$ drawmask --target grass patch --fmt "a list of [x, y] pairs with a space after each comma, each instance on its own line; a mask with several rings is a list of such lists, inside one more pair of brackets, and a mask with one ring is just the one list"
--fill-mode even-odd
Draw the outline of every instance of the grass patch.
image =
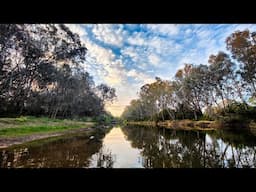
[[82, 128], [81, 126], [77, 125], [73, 125], [72, 127], [68, 126], [44, 126], [30, 127], [26, 127], [12, 128], [0, 129], [0, 136], [10, 136], [27, 135], [33, 133], [51, 132], [56, 132], [73, 128]]
[[70, 129], [79, 128], [85, 128], [93, 126], [96, 123], [90, 122], [85, 122], [81, 121], [69, 120], [52, 119], [44, 117], [33, 117], [27, 116], [29, 117], [9, 118], [0, 118], [0, 137], [6, 137], [15, 136], [28, 135], [36, 133], [58, 132]]
[[20, 122], [25, 122], [29, 119], [26, 117], [20, 116], [22, 117], [16, 118], [15, 117], [15, 121]]

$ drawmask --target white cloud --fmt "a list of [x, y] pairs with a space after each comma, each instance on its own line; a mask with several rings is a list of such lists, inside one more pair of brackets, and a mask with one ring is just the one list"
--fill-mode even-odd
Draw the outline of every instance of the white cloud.
[[155, 67], [160, 66], [160, 58], [155, 54], [150, 54], [148, 57], [149, 62], [154, 66], [157, 66]]
[[108, 24], [96, 24], [98, 25], [94, 25], [92, 31], [97, 39], [104, 42], [108, 44], [111, 44], [119, 47], [122, 46], [123, 42], [123, 37], [125, 36], [125, 32], [123, 31], [121, 26], [119, 26]]
[[142, 36], [144, 36], [142, 32], [134, 32], [127, 40], [128, 43], [132, 45], [134, 45], [141, 46], [146, 45], [145, 37]]
[[107, 75], [103, 77], [106, 82], [110, 85], [119, 85], [123, 83], [126, 79], [126, 71], [122, 65], [122, 61], [118, 60], [115, 61], [111, 64], [113, 65], [106, 66], [105, 69], [107, 71]]
[[79, 24], [66, 24], [66, 26], [68, 26], [71, 31], [80, 35], [80, 37], [82, 37], [86, 35], [87, 35], [87, 34], [84, 28]]
[[106, 49], [94, 43], [94, 45], [92, 42], [88, 41], [87, 40], [86, 45], [88, 49], [88, 53], [96, 59], [97, 63], [99, 63], [105, 65], [110, 65], [113, 61], [115, 57], [115, 56], [111, 50], [110, 49]]
[[[161, 52], [161, 48], [164, 48], [164, 46], [163, 46], [166, 42], [161, 38], [154, 36], [153, 35], [153, 39], [152, 37], [148, 42], [148, 45], [154, 49], [155, 49], [156, 52], [159, 53]], [[164, 52], [166, 51], [165, 49]]]
[[184, 39], [183, 43], [184, 41], [184, 44], [188, 45], [192, 43], [193, 39], [191, 38], [188, 38]]
[[152, 38], [148, 39], [147, 43], [150, 49], [151, 48], [155, 50], [152, 50], [158, 54], [163, 55], [167, 55], [176, 54], [180, 51], [181, 51], [182, 46], [174, 41], [169, 39], [162, 38], [157, 36], [152, 36]]
[[137, 65], [138, 68], [144, 71], [147, 70], [148, 66], [148, 64], [146, 63], [139, 63], [141, 64]]
[[125, 47], [121, 50], [121, 54], [125, 56], [129, 56], [132, 60], [133, 62], [137, 62], [139, 61], [139, 57], [138, 53], [135, 48], [130, 46], [131, 47]]
[[235, 31], [238, 30], [242, 31], [248, 29], [251, 31], [255, 31], [256, 29], [256, 25], [254, 24], [240, 24], [238, 25], [233, 25], [234, 27], [232, 32], [230, 32], [230, 34]]
[[155, 33], [157, 33], [170, 36], [175, 35], [177, 35], [179, 33], [179, 29], [178, 25], [172, 24], [147, 24], [146, 27], [150, 30]]
[[207, 39], [212, 36], [212, 32], [208, 30], [202, 29], [200, 31], [199, 29], [196, 33], [199, 39]]
[[[190, 49], [186, 48], [186, 50], [180, 54], [179, 53], [178, 64], [176, 70], [183, 68], [185, 63], [190, 63], [198, 65], [199, 64], [208, 64], [208, 59], [211, 54], [217, 54], [218, 51], [226, 51], [225, 46], [225, 40], [221, 38], [220, 38], [223, 34], [222, 32], [220, 35], [219, 31], [217, 32], [213, 30], [211, 30], [204, 26], [200, 26], [199, 28], [194, 29], [197, 38], [190, 38], [188, 41], [187, 39], [183, 41], [186, 45], [186, 47], [192, 47]], [[225, 38], [227, 37], [226, 35]]]
[[189, 28], [185, 30], [185, 34], [188, 35], [192, 33], [192, 30]]
[[152, 83], [154, 81], [154, 77], [153, 79], [152, 77], [141, 72], [134, 70], [136, 69], [130, 69], [132, 70], [128, 71], [127, 76], [134, 78], [134, 80], [139, 81], [137, 82], [141, 85], [148, 83]]
[[121, 84], [125, 79], [125, 69], [122, 60], [117, 58], [117, 57], [113, 52], [111, 49], [107, 49], [87, 39], [85, 39], [86, 47], [88, 48], [87, 59], [87, 64], [91, 66], [94, 66], [94, 74], [96, 74], [106, 83], [112, 86], [115, 85]]

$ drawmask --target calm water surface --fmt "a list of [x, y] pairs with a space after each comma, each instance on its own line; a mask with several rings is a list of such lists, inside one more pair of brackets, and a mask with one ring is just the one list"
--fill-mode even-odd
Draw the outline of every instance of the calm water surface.
[[199, 168], [205, 167], [209, 168], [228, 167], [245, 167], [252, 168], [256, 167], [256, 136], [248, 132], [227, 132], [213, 131], [209, 132], [195, 131], [176, 131], [153, 127], [141, 127], [127, 126], [125, 127], [114, 127], [105, 135], [96, 136], [90, 140], [87, 136], [83, 134], [61, 138], [53, 138], [46, 140], [42, 140], [12, 147], [0, 150], [0, 167], [4, 168], [11, 167], [39, 168], [41, 167], [50, 168], [54, 167], [93, 168], [103, 167], [108, 168]]

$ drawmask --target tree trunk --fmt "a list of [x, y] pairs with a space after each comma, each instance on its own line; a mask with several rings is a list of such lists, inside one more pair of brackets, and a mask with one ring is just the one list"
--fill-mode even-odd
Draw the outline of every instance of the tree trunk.
[[55, 119], [59, 109], [59, 107], [57, 107], [56, 110], [53, 111], [51, 118]]
[[225, 105], [223, 94], [221, 92], [221, 97], [223, 105], [223, 106], [224, 112], [226, 108]]
[[173, 114], [170, 112], [168, 108], [166, 108], [167, 111], [169, 115], [172, 119], [173, 121], [175, 119]]
[[194, 117], [196, 121], [198, 119], [195, 109], [194, 111]]
[[244, 103], [247, 109], [247, 104], [243, 97], [239, 86], [238, 83], [236, 83], [234, 75], [233, 76], [232, 75], [233, 81], [237, 90], [238, 94], [240, 98], [243, 103], [243, 105]]
[[162, 120], [164, 121], [165, 120], [164, 117], [164, 109], [163, 104], [161, 104], [162, 112], [161, 111]]
[[254, 83], [252, 79], [252, 83], [251, 83], [254, 91], [253, 95], [254, 94], [256, 93], [256, 88]]

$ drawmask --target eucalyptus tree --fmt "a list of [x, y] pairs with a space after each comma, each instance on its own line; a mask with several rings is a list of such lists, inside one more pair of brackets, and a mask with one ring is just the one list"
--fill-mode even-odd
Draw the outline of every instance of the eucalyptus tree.
[[240, 73], [243, 80], [248, 84], [250, 93], [251, 93], [251, 96], [255, 97], [256, 91], [256, 32], [250, 32], [249, 30], [245, 30], [243, 31], [236, 31], [229, 36], [227, 37], [226, 41], [227, 49], [232, 52], [232, 57], [238, 61], [240, 65]]
[[145, 84], [140, 88], [139, 97], [143, 105], [147, 112], [147, 114], [146, 115], [150, 117], [150, 120], [154, 120], [154, 115], [158, 113], [157, 105], [156, 100], [157, 102], [156, 94], [154, 92], [156, 85], [154, 84]]
[[215, 96], [215, 102], [218, 106], [217, 102], [220, 98], [221, 99], [224, 109], [226, 108], [227, 101], [234, 100], [238, 97], [242, 102], [246, 103], [244, 98], [243, 95], [243, 85], [241, 81], [239, 81], [238, 73], [236, 72], [235, 67], [235, 63], [231, 61], [230, 56], [223, 52], [220, 52], [216, 55], [211, 55], [209, 58], [209, 65], [210, 73], [209, 77], [211, 81], [211, 85]]
[[207, 70], [207, 66], [203, 65], [197, 66], [195, 66], [191, 64], [186, 64], [184, 68], [178, 71], [175, 76], [177, 81], [176, 85], [178, 89], [176, 93], [179, 99], [179, 103], [183, 105], [188, 106], [187, 108], [191, 108], [194, 112], [194, 118], [198, 120], [198, 115], [202, 115], [202, 109], [204, 106], [203, 98], [204, 96], [206, 84], [205, 83], [207, 78], [206, 74]]
[[[248, 111], [249, 107], [247, 103], [249, 97], [249, 101], [255, 104], [256, 96], [256, 32], [251, 33], [248, 29], [244, 31], [237, 31], [231, 34], [226, 40], [227, 50], [232, 52], [232, 59], [229, 54], [221, 51], [214, 55], [209, 56], [208, 65], [202, 64], [197, 65], [191, 64], [185, 64], [183, 68], [177, 71], [173, 80], [171, 81], [156, 78], [156, 81], [150, 84], [146, 84], [141, 87], [139, 95], [139, 100], [142, 104], [145, 113], [152, 120], [157, 116], [164, 120], [165, 120], [164, 111], [168, 112], [170, 119], [177, 119], [193, 118], [197, 120], [200, 115], [204, 112], [211, 114], [230, 111], [231, 103], [243, 103], [244, 108]], [[132, 108], [127, 107], [125, 113], [127, 113]], [[193, 114], [191, 117], [191, 111]]]
[[117, 96], [116, 97], [116, 92], [115, 88], [109, 87], [109, 86], [105, 84], [101, 84], [96, 87], [96, 91], [95, 91], [98, 96], [104, 103], [109, 102], [113, 102], [114, 100]]
[[143, 104], [140, 99], [133, 99], [135, 100], [131, 100], [130, 105], [126, 107], [123, 113], [122, 114], [122, 118], [129, 120], [138, 120], [136, 121], [144, 120], [148, 118], [147, 115], [146, 110], [143, 105]]
[[53, 118], [57, 117], [66, 117], [86, 115], [97, 115], [104, 111], [104, 101], [112, 99], [116, 97], [114, 89], [106, 85], [98, 88], [102, 92], [101, 96], [96, 93], [96, 87], [92, 77], [85, 71], [83, 66], [86, 56], [87, 48], [82, 42], [79, 35], [72, 32], [65, 24], [0, 24], [0, 102], [1, 106], [0, 115], [17, 114], [48, 115]]

